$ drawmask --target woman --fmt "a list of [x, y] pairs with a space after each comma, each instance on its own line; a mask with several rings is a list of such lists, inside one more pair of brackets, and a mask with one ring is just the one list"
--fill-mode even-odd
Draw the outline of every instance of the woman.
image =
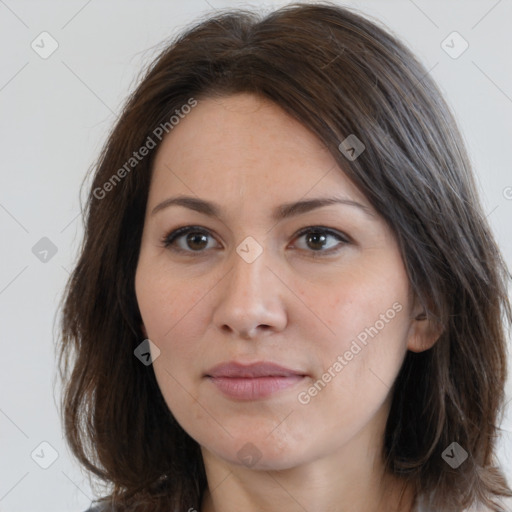
[[293, 4], [260, 18], [242, 10], [211, 17], [185, 32], [164, 50], [131, 96], [102, 153], [89, 194], [84, 246], [63, 298], [61, 365], [65, 388], [63, 411], [67, 440], [81, 464], [113, 487], [96, 510], [214, 511], [257, 510], [460, 511], [479, 506], [498, 512], [512, 493], [495, 462], [495, 439], [503, 406], [506, 375], [505, 325], [512, 315], [506, 292], [507, 271], [480, 206], [469, 162], [454, 120], [434, 83], [411, 53], [387, 32], [350, 10], [329, 4]]

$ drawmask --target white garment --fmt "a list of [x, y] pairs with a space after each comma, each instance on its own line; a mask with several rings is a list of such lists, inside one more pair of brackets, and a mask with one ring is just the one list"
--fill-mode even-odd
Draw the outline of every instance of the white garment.
[[425, 504], [425, 500], [423, 495], [422, 495], [418, 497], [416, 507], [415, 507], [413, 512], [433, 512], [431, 509], [427, 508]]
[[[418, 497], [416, 506], [413, 512], [437, 512], [427, 506], [425, 497], [422, 495]], [[512, 498], [501, 498], [500, 500], [496, 500], [504, 507], [504, 510], [508, 512], [512, 512]], [[472, 508], [461, 512], [484, 512], [489, 509], [477, 508]]]

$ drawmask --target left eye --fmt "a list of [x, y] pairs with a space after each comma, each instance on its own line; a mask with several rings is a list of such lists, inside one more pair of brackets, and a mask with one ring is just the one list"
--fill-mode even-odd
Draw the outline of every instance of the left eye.
[[[348, 238], [340, 233], [323, 227], [309, 227], [300, 231], [297, 235], [298, 239], [305, 237], [305, 241], [308, 247], [314, 249], [311, 251], [315, 257], [317, 252], [328, 253], [337, 252], [344, 245], [349, 243]], [[339, 243], [332, 243], [328, 246], [326, 242], [329, 238], [332, 240], [337, 240]]]
[[[301, 247], [298, 248], [313, 253], [312, 256], [316, 256], [315, 252], [321, 254], [336, 252], [344, 245], [349, 243], [348, 237], [336, 231], [322, 227], [310, 227], [302, 229], [294, 238], [296, 239], [304, 238], [307, 248]], [[169, 248], [176, 252], [201, 253], [205, 252], [204, 249], [211, 249], [215, 247], [208, 247], [209, 239], [212, 235], [201, 227], [187, 226], [178, 229], [165, 236], [162, 242], [164, 247]], [[329, 239], [336, 241], [338, 242], [327, 244]]]

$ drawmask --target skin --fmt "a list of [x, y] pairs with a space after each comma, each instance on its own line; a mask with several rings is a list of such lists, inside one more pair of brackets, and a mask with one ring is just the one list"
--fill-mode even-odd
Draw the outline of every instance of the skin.
[[[136, 276], [136, 295], [143, 321], [143, 332], [161, 350], [152, 367], [168, 407], [185, 431], [200, 444], [209, 484], [201, 506], [201, 512], [261, 511], [410, 511], [414, 494], [397, 479], [384, 473], [381, 455], [382, 441], [391, 398], [391, 389], [407, 351], [421, 351], [430, 348], [437, 338], [426, 320], [415, 317], [423, 311], [414, 300], [395, 236], [382, 218], [344, 173], [319, 139], [272, 102], [247, 93], [203, 100], [165, 137], [156, 155]], [[260, 400], [242, 401], [226, 397], [204, 375], [213, 365], [233, 360], [242, 362], [271, 361], [307, 374], [297, 385]], [[342, 196], [363, 205], [367, 210], [345, 204], [328, 205], [278, 222], [270, 217], [274, 208], [284, 203], [333, 195]], [[362, 331], [375, 324], [394, 305], [399, 310], [378, 333], [338, 372], [331, 370], [338, 356], [344, 354]], [[167, 198], [182, 194], [218, 203], [222, 217], [212, 217], [176, 204], [151, 214], [153, 208]], [[202, 227], [208, 234], [187, 240], [186, 234], [166, 248], [162, 241], [171, 231], [186, 225]], [[264, 251], [250, 264], [235, 249], [250, 235]], [[327, 233], [320, 243], [313, 233], [297, 236], [299, 229], [311, 226], [329, 228], [348, 238], [348, 244]], [[298, 401], [329, 368], [335, 376], [306, 404]], [[245, 445], [254, 458], [251, 465], [240, 460], [237, 455]], [[333, 246], [338, 252], [326, 254]], [[399, 507], [401, 489], [405, 491]]]

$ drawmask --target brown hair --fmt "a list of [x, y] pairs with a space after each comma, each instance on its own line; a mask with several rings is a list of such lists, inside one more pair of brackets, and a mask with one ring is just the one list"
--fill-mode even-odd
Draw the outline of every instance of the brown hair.
[[[420, 353], [408, 352], [394, 385], [391, 410], [386, 427], [383, 458], [388, 471], [402, 477], [419, 493], [430, 496], [430, 505], [441, 512], [483, 503], [494, 511], [502, 510], [495, 498], [512, 494], [496, 463], [495, 444], [503, 409], [506, 374], [506, 325], [512, 321], [511, 307], [507, 297], [508, 272], [484, 216], [463, 142], [447, 105], [426, 70], [406, 48], [383, 28], [346, 8], [328, 4], [291, 4], [261, 17], [251, 11], [235, 10], [206, 18], [176, 38], [161, 52], [129, 99], [100, 156], [88, 196], [85, 214], [85, 233], [80, 255], [63, 296], [59, 367], [66, 389], [62, 400], [65, 437], [82, 466], [112, 486], [111, 500], [119, 510], [199, 510], [206, 479], [199, 445], [176, 422], [163, 399], [151, 366], [142, 365], [133, 352], [144, 338], [133, 286], [156, 147], [127, 171], [133, 152], [155, 138], [155, 128], [169, 125], [170, 116], [191, 100], [247, 91], [270, 99], [318, 136], [344, 170], [395, 232], [413, 291], [425, 308], [427, 317], [442, 326], [443, 334], [432, 348]], [[340, 142], [353, 133], [367, 148], [356, 160], [347, 159], [339, 149]], [[454, 470], [441, 455], [455, 441], [469, 453], [467, 460]]]

